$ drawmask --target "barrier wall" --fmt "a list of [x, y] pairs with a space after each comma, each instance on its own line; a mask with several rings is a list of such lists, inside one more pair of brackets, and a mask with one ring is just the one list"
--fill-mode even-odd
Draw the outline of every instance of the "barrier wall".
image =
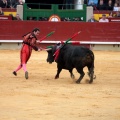
[[69, 38], [75, 33], [79, 31], [81, 31], [81, 33], [72, 40], [75, 41], [91, 41], [108, 42], [119, 42], [120, 40], [120, 23], [94, 23], [76, 22], [49, 22], [31, 21], [2, 21], [4, 20], [0, 21], [0, 40], [22, 40], [22, 35], [26, 34], [26, 33], [31, 31], [32, 29], [36, 27], [40, 28], [41, 32], [39, 39], [47, 34], [52, 31], [55, 31], [55, 33], [51, 36], [46, 39], [47, 40], [51, 41], [54, 40], [58, 41], [61, 40], [63, 41], [68, 39]]

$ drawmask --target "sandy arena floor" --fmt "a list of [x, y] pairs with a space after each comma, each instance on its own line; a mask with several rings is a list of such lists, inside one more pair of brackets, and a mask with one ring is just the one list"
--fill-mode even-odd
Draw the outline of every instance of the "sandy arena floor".
[[[46, 62], [47, 54], [48, 53], [44, 51], [40, 52], [33, 52], [32, 56], [27, 65], [27, 67], [29, 74], [29, 80], [25, 80], [23, 70], [19, 70], [17, 78], [11, 72], [18, 66], [19, 62], [19, 50], [13, 51], [15, 50], [0, 50], [0, 120], [120, 120], [120, 52], [113, 52], [103, 51], [105, 52], [98, 51], [94, 51], [95, 57], [95, 73], [97, 77], [92, 84], [88, 84], [88, 78], [87, 74], [85, 76], [81, 82], [81, 84], [76, 84], [75, 81], [71, 79], [68, 71], [64, 70], [61, 73], [59, 79], [55, 80], [54, 77], [56, 73], [56, 63], [51, 64], [51, 65]], [[77, 79], [79, 75], [74, 69], [74, 73]], [[87, 69], [86, 67], [84, 72], [87, 73]]]

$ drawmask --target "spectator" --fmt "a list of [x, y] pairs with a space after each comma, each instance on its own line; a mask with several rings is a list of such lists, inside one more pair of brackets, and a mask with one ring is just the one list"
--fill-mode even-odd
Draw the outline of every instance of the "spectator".
[[29, 17], [28, 20], [34, 20], [33, 17]]
[[120, 17], [120, 11], [116, 11], [116, 13], [115, 17]]
[[8, 6], [8, 4], [7, 0], [0, 0], [0, 7], [5, 8], [9, 7]]
[[100, 10], [105, 10], [106, 8], [106, 7], [103, 0], [100, 0], [100, 1], [97, 6], [97, 9]]
[[8, 4], [9, 8], [16, 8], [16, 2], [18, 1], [14, 0], [8, 0]]
[[15, 15], [14, 20], [21, 20], [20, 16], [18, 15], [20, 14], [16, 14], [16, 17]]
[[113, 9], [113, 11], [119, 11], [119, 7], [117, 3], [115, 3]]
[[120, 6], [120, 0], [115, 0], [115, 3], [119, 4], [117, 5]]
[[18, 0], [16, 3], [16, 5], [23, 5], [24, 4], [23, 0]]
[[109, 20], [107, 19], [105, 14], [103, 14], [101, 20], [100, 18], [99, 22], [109, 22]]
[[109, 0], [106, 6], [106, 9], [109, 10], [113, 10], [113, 5], [112, 0]]
[[0, 8], [0, 15], [4, 15], [4, 14], [1, 7]]
[[72, 21], [81, 21], [83, 20], [79, 17], [74, 17]]
[[110, 18], [114, 17], [112, 10], [109, 14], [108, 18]]
[[98, 2], [98, 0], [88, 0], [88, 6], [97, 6]]
[[98, 22], [94, 17], [94, 15], [92, 15], [90, 19], [89, 18], [88, 22]]
[[14, 18], [13, 14], [9, 14], [9, 17], [10, 15], [13, 21], [14, 19]]

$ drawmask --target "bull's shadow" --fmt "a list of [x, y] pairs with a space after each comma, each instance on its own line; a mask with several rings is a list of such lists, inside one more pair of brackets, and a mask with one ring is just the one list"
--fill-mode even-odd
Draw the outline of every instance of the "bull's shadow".
[[69, 70], [71, 78], [73, 78], [74, 80], [75, 77], [72, 71], [75, 67], [77, 71], [80, 75], [80, 76], [76, 82], [77, 83], [79, 84], [83, 78], [85, 74], [83, 70], [84, 67], [87, 67], [88, 69], [88, 74], [90, 79], [89, 83], [92, 83], [94, 78], [93, 79], [94, 73], [94, 53], [88, 48], [81, 46], [74, 46], [69, 44], [63, 45], [59, 43], [59, 44], [54, 45], [46, 51], [48, 52], [47, 62], [51, 63], [50, 64], [55, 61], [57, 64], [57, 74], [55, 75], [55, 79], [58, 79], [59, 77], [59, 75], [63, 68], [64, 69]]

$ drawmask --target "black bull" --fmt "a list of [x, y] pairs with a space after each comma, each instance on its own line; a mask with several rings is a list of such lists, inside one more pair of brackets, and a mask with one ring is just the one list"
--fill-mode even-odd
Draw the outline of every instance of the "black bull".
[[[77, 83], [81, 83], [80, 82], [84, 76], [85, 74], [83, 70], [83, 68], [87, 66], [89, 72], [88, 73], [88, 74], [90, 78], [89, 84], [90, 83], [92, 83], [94, 78], [93, 75], [94, 77], [94, 53], [89, 49], [85, 47], [81, 46], [75, 46], [68, 44], [67, 44], [61, 49], [60, 50], [60, 51], [57, 61], [56, 60], [57, 66], [57, 73], [55, 77], [55, 79], [59, 78], [59, 75], [62, 70], [62, 69], [66, 69], [69, 70], [71, 77], [72, 78], [74, 78], [74, 73], [73, 75], [72, 71], [75, 67], [77, 71], [80, 75], [79, 79], [75, 82]], [[55, 58], [54, 54], [56, 50], [56, 45], [51, 48], [51, 49], [47, 51], [48, 53], [47, 62], [51, 63], [54, 62], [54, 56]]]

